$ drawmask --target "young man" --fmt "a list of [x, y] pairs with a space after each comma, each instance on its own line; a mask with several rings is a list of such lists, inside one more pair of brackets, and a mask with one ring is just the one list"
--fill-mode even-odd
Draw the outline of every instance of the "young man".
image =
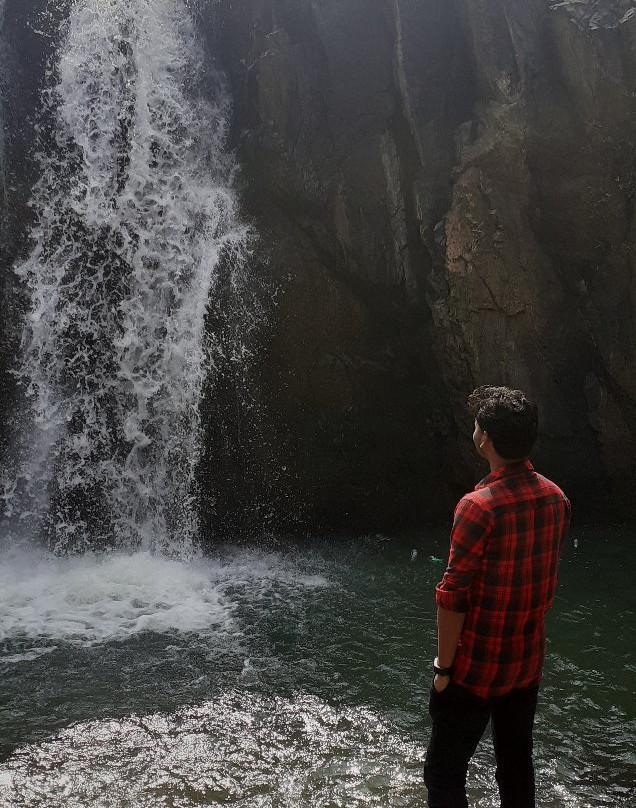
[[478, 453], [490, 464], [490, 473], [456, 507], [447, 569], [435, 592], [438, 611], [438, 652], [434, 664], [435, 676], [429, 703], [432, 731], [424, 768], [429, 808], [467, 808], [465, 785], [468, 764], [490, 719], [497, 765], [496, 774], [502, 808], [535, 808], [535, 789], [532, 756], [532, 731], [545, 650], [545, 613], [554, 600], [559, 555], [570, 520], [570, 503], [558, 486], [535, 472], [527, 457], [536, 441], [538, 426], [537, 408], [522, 392], [504, 387], [480, 387], [469, 397], [469, 406], [475, 418], [474, 444]]

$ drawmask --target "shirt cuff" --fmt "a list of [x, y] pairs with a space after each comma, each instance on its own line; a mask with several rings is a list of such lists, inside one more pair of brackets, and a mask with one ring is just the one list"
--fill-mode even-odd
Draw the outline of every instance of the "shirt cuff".
[[460, 613], [464, 613], [468, 611], [468, 597], [466, 592], [460, 591], [449, 591], [442, 589], [439, 585], [436, 589], [436, 602], [438, 606], [446, 610]]

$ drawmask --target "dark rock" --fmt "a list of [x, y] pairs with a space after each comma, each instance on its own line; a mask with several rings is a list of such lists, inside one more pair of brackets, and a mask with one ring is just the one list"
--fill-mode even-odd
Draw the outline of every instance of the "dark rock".
[[473, 458], [465, 396], [475, 385], [486, 382], [516, 385], [533, 393], [541, 404], [542, 432], [536, 459], [540, 468], [560, 481], [581, 508], [596, 503], [602, 512], [630, 510], [636, 474], [636, 399], [634, 303], [634, 40], [636, 28], [632, 2], [551, 3], [546, 0], [348, 0], [245, 0], [219, 5], [218, 38], [235, 96], [236, 141], [243, 163], [245, 204], [271, 247], [270, 270], [280, 285], [279, 303], [263, 364], [265, 399], [277, 412], [279, 444], [290, 474], [288, 485], [314, 516], [334, 525], [362, 521], [386, 527], [445, 513], [452, 496], [470, 486], [481, 471]]

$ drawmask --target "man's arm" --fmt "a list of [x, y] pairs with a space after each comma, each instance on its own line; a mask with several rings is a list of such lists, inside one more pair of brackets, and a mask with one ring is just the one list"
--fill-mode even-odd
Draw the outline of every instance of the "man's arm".
[[466, 614], [465, 612], [458, 612], [447, 610], [438, 605], [437, 614], [438, 638], [438, 659], [437, 666], [443, 668], [448, 668], [452, 667], [457, 647], [461, 634]]
[[[438, 639], [438, 654], [436, 662], [437, 667], [448, 668], [452, 666], [463, 627], [470, 600], [470, 590], [474, 576], [481, 563], [486, 540], [492, 530], [492, 514], [484, 510], [466, 496], [461, 500], [456, 509], [451, 539], [451, 547], [448, 565], [443, 578], [436, 588]], [[444, 690], [451, 677], [435, 676], [435, 686], [438, 691]]]
[[[466, 613], [448, 610], [438, 605], [437, 614], [438, 640], [438, 653], [435, 663], [438, 668], [451, 668], [453, 663], [458, 643], [463, 629]], [[450, 680], [450, 676], [443, 676], [436, 675], [434, 681], [435, 688], [439, 693], [447, 686]]]

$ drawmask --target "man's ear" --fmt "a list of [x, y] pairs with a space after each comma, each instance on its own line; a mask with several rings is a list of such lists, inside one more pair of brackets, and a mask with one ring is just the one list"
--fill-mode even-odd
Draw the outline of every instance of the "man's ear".
[[484, 448], [484, 447], [490, 440], [490, 438], [487, 432], [483, 431], [482, 434], [481, 440], [479, 446], [480, 450]]

